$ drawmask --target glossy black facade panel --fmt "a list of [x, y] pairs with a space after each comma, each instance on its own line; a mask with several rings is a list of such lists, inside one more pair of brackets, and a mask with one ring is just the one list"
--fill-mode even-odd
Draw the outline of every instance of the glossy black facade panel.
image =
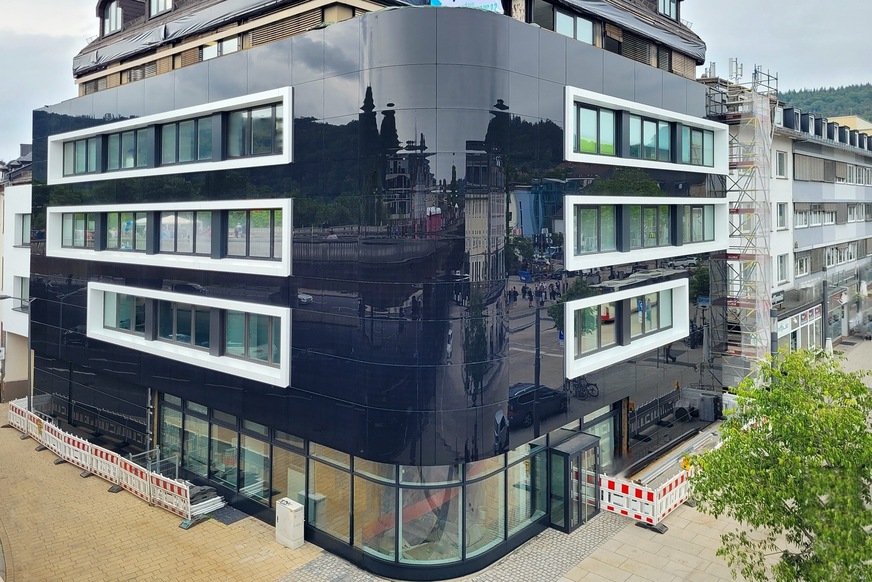
[[[80, 406], [86, 423], [102, 393], [119, 403], [113, 422], [123, 417], [144, 436], [147, 388], [236, 415], [373, 461], [413, 465], [446, 465], [492, 457], [595, 409], [593, 403], [542, 419], [537, 428], [502, 433], [498, 424], [507, 411], [509, 385], [535, 381], [527, 344], [511, 350], [510, 332], [519, 326], [505, 299], [511, 284], [505, 270], [506, 195], [514, 187], [570, 170], [579, 175], [607, 175], [608, 168], [565, 164], [563, 153], [565, 84], [687, 113], [703, 101], [691, 82], [549, 32], [485, 11], [412, 8], [378, 12], [39, 110], [34, 115], [34, 227], [45, 224], [45, 206], [294, 198], [293, 277], [284, 278], [48, 258], [36, 245], [33, 250], [32, 288], [37, 387], [68, 401], [71, 421]], [[158, 113], [287, 86], [293, 86], [293, 161], [290, 165], [45, 186], [46, 136], [123, 119]], [[210, 296], [292, 308], [291, 344], [282, 351], [291, 361], [291, 385], [276, 387], [86, 338], [85, 286], [94, 280], [152, 289], [202, 289]], [[542, 358], [543, 377], [562, 377], [562, 356]], [[610, 385], [605, 375], [601, 385], [611, 403], [633, 388]], [[650, 173], [665, 192], [675, 187], [674, 176]], [[554, 217], [561, 209], [563, 191], [545, 204]], [[539, 333], [554, 342], [552, 323], [546, 318]], [[426, 213], [427, 207], [441, 210], [437, 225]], [[313, 296], [312, 304], [298, 305], [300, 292]]]

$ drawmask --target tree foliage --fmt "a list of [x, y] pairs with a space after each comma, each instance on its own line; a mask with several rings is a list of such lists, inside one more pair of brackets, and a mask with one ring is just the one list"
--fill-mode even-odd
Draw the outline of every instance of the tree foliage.
[[703, 265], [695, 269], [692, 274], [689, 282], [690, 290], [689, 290], [691, 302], [696, 302], [699, 297], [709, 297], [710, 293], [710, 283], [709, 270], [707, 266]]
[[872, 492], [872, 431], [872, 394], [862, 381], [864, 374], [843, 372], [837, 359], [822, 352], [800, 351], [788, 354], [781, 353], [761, 364], [756, 378], [748, 377], [738, 387], [739, 410], [722, 424], [722, 446], [691, 459], [698, 469], [690, 482], [701, 510], [716, 517], [726, 513], [749, 529], [723, 535], [719, 554], [725, 557], [731, 568], [749, 580], [872, 580]]
[[[567, 333], [564, 324], [564, 303], [578, 299], [584, 298], [599, 294], [599, 290], [589, 287], [581, 277], [577, 277], [562, 296], [555, 303], [548, 307], [547, 312], [548, 316], [554, 321], [554, 327]], [[596, 327], [597, 309], [594, 307], [585, 308], [584, 316], [582, 320], [583, 329], [578, 331], [587, 332], [592, 331]]]
[[780, 97], [788, 106], [800, 108], [804, 112], [817, 113], [826, 117], [857, 115], [872, 122], [872, 82], [860, 85], [851, 85], [847, 87], [793, 90], [781, 93]]

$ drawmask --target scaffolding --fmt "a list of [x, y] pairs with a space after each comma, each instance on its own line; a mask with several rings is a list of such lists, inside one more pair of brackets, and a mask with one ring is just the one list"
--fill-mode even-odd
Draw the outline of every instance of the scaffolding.
[[715, 78], [700, 79], [707, 87], [707, 116], [730, 126], [729, 153], [729, 174], [718, 182], [729, 202], [729, 246], [727, 251], [712, 256], [710, 272], [711, 316], [711, 348], [713, 356], [719, 356], [721, 361], [721, 382], [724, 387], [734, 386], [753, 371], [755, 362], [765, 357], [770, 351], [772, 288], [772, 261], [770, 253], [771, 209], [769, 190], [771, 169], [770, 158], [773, 130], [774, 107], [777, 103], [777, 77], [755, 66], [751, 83], [746, 84]]

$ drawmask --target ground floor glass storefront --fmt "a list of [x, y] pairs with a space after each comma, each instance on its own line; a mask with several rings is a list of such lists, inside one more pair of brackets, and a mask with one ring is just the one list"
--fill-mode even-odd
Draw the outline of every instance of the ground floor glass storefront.
[[476, 462], [444, 466], [399, 466], [368, 461], [202, 405], [164, 394], [159, 405], [159, 445], [163, 456], [179, 455], [182, 469], [189, 477], [206, 479], [229, 498], [257, 503], [266, 511], [286, 496], [306, 505], [306, 523], [315, 530], [370, 557], [400, 566], [455, 564], [478, 557], [497, 547], [530, 536], [529, 526], [543, 522], [547, 512], [547, 479], [546, 436], [502, 455]]

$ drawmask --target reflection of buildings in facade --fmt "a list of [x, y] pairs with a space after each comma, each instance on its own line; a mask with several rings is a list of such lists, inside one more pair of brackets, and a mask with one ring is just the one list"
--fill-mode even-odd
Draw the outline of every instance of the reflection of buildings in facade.
[[[704, 90], [692, 80], [694, 62], [703, 62], [703, 44], [672, 14], [626, 12], [620, 26], [596, 6], [576, 14], [538, 0], [531, 14], [502, 15], [467, 9], [405, 8], [368, 14], [380, 6], [365, 2], [305, 11], [306, 5], [258, 0], [239, 13], [223, 13], [221, 3], [191, 2], [137, 19], [104, 19], [104, 33], [74, 60], [80, 97], [34, 112], [34, 219], [47, 221], [45, 251], [32, 254], [34, 377], [46, 413], [140, 449], [157, 444], [166, 454], [178, 453], [185, 477], [215, 486], [235, 505], [272, 522], [274, 504], [284, 496], [306, 500], [306, 538], [386, 576], [409, 578], [455, 577], [482, 568], [547, 527], [576, 528], [598, 502], [594, 485], [566, 498], [557, 482], [571, 482], [578, 432], [597, 434], [602, 459], [616, 460], [627, 452], [629, 392], [651, 388], [645, 369], [629, 382], [608, 372], [686, 332], [686, 275], [672, 270], [623, 280], [567, 306], [567, 351], [534, 364], [521, 360], [535, 342], [532, 309], [518, 331], [510, 333], [505, 294], [506, 194], [518, 184], [539, 185], [542, 228], [565, 221], [567, 268], [575, 270], [709, 251], [721, 245], [712, 221], [724, 204], [677, 187], [720, 173], [721, 129], [704, 121]], [[509, 387], [522, 381], [552, 386], [591, 370], [603, 375], [601, 400], [545, 418], [536, 411], [532, 426], [508, 432]], [[613, 322], [607, 333], [584, 317], [604, 304]], [[589, 112], [601, 116], [594, 143], [587, 141]], [[157, 412], [153, 434], [146, 420], [149, 405]], [[636, 49], [646, 43], [657, 65]], [[118, 7], [103, 0], [101, 13]]]

